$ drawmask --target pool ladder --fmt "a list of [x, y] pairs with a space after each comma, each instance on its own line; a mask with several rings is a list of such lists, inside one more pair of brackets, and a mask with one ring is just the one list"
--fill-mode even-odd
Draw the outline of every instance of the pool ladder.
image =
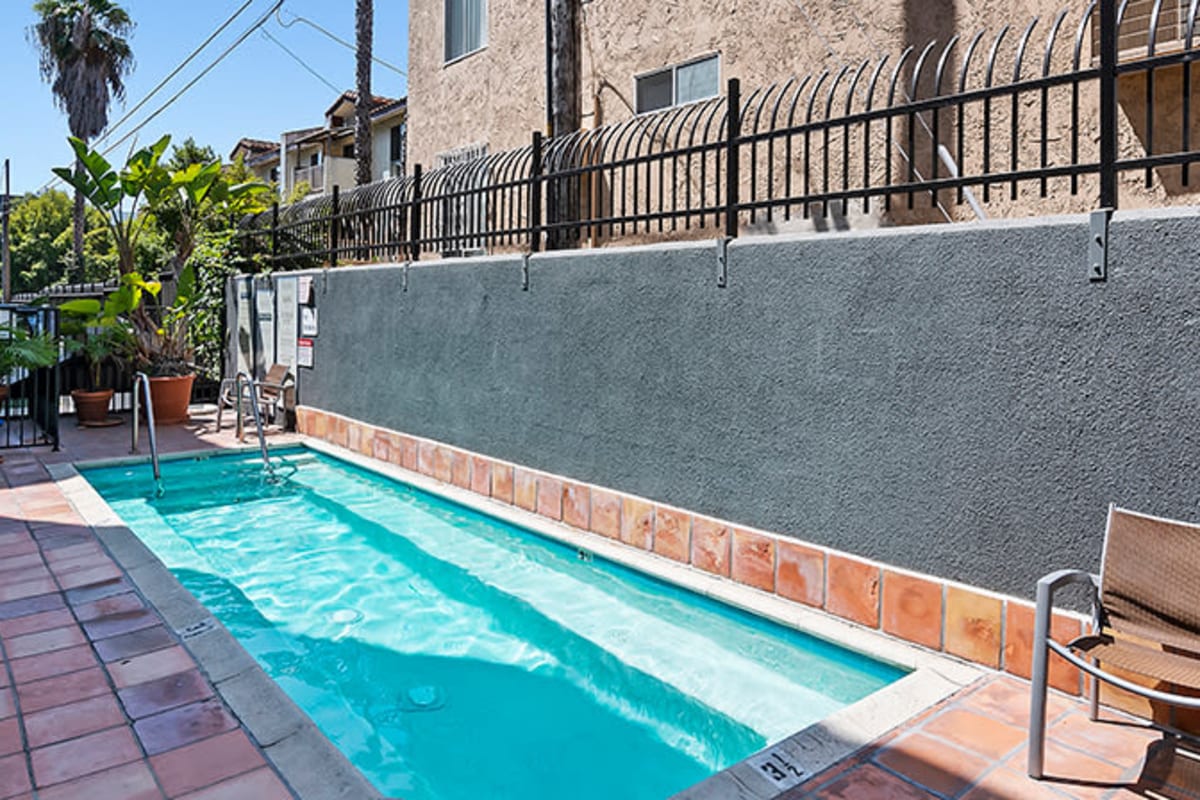
[[269, 457], [258, 399], [258, 386], [255, 380], [245, 371], [239, 371], [235, 377], [236, 435], [238, 440], [244, 442], [245, 435], [242, 403], [244, 390], [248, 389], [249, 403], [255, 425], [258, 440], [265, 471], [273, 477], [274, 469]]
[[133, 385], [133, 410], [131, 453], [138, 453], [139, 419], [139, 385], [142, 390], [142, 396], [145, 400], [148, 436], [150, 447], [152, 468], [159, 496], [163, 493], [163, 489], [156, 436], [156, 428], [153, 403], [150, 392], [149, 378], [145, 373], [140, 371], [135, 373]]

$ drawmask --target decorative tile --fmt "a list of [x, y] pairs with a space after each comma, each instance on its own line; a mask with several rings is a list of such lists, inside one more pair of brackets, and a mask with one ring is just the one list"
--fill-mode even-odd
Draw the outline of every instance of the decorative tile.
[[882, 596], [882, 628], [886, 633], [938, 651], [942, 643], [942, 603], [943, 585], [926, 579], [885, 569], [883, 573]]
[[28, 792], [32, 787], [29, 773], [26, 763], [26, 758], [24, 754], [17, 754], [8, 757], [0, 758], [0, 797], [10, 797], [23, 792]]
[[849, 771], [833, 782], [828, 784], [816, 795], [823, 800], [935, 800], [935, 796], [876, 766], [869, 764]]
[[470, 470], [470, 458], [468, 454], [459, 450], [453, 450], [450, 452], [451, 462], [451, 481], [454, 485], [464, 489], [469, 489], [471, 485]]
[[177, 642], [170, 632], [163, 626], [158, 625], [94, 642], [94, 647], [104, 663], [128, 658], [172, 646]]
[[646, 550], [651, 550], [653, 546], [654, 530], [654, 506], [650, 502], [627, 496], [622, 498], [621, 515], [620, 540], [625, 543]]
[[183, 796], [180, 800], [244, 800], [249, 797], [258, 800], [290, 800], [293, 796], [270, 768], [262, 768], [222, 782], [194, 793]]
[[512, 465], [493, 463], [491, 473], [491, 497], [505, 503], [513, 504], [514, 490], [514, 470]]
[[946, 796], [953, 797], [979, 779], [992, 766], [988, 760], [947, 746], [942, 742], [920, 733], [913, 733], [898, 739], [875, 756], [875, 761], [927, 788]]
[[51, 652], [85, 644], [87, 640], [77, 625], [70, 626], [18, 636], [5, 641], [5, 648], [7, 656], [14, 659]]
[[566, 524], [578, 529], [586, 531], [590, 529], [590, 494], [588, 486], [567, 482], [563, 484], [561, 495], [562, 511], [562, 519]]
[[433, 449], [433, 477], [444, 483], [450, 483], [452, 478], [452, 451], [447, 447], [435, 445]]
[[471, 473], [470, 486], [471, 491], [487, 497], [490, 493], [491, 479], [491, 460], [480, 456], [472, 456], [470, 460]]
[[419, 444], [415, 438], [405, 436], [401, 438], [401, 465], [406, 469], [413, 471], [419, 471], [419, 453], [420, 449]]
[[820, 607], [824, 604], [825, 572], [825, 553], [819, 549], [781, 538], [776, 546], [778, 560], [776, 591], [780, 596], [811, 606]]
[[536, 512], [540, 515], [558, 521], [563, 518], [563, 482], [559, 479], [542, 474], [537, 480], [537, 491]]
[[84, 623], [84, 629], [93, 641], [131, 632], [159, 624], [161, 620], [157, 614], [147, 609], [139, 609], [123, 612], [118, 612]]
[[[1006, 605], [1005, 622], [1004, 667], [1007, 672], [1027, 679], [1031, 678], [1035, 610], [1032, 605], [1009, 599]], [[1048, 673], [1050, 685], [1069, 694], [1079, 695], [1081, 687], [1081, 672], [1064, 659], [1051, 653]], [[1081, 635], [1081, 621], [1075, 618], [1056, 612], [1051, 617], [1051, 637], [1061, 643], [1067, 643]]]
[[773, 592], [775, 587], [775, 540], [771, 537], [741, 529], [735, 528], [733, 532], [732, 548], [731, 577], [738, 582], [768, 592]]
[[621, 500], [616, 494], [594, 488], [589, 491], [590, 499], [590, 530], [595, 533], [613, 539], [618, 539], [621, 533], [622, 505]]
[[728, 577], [730, 573], [730, 551], [731, 533], [729, 528], [719, 521], [697, 516], [692, 521], [691, 564], [699, 569], [715, 574]]
[[54, 676], [75, 672], [95, 665], [96, 661], [90, 646], [84, 645], [10, 661], [10, 666], [15, 680], [20, 684], [37, 681]]
[[656, 506], [655, 511], [654, 552], [665, 557], [684, 563], [689, 563], [691, 542], [691, 516], [685, 512], [660, 506]]
[[435, 447], [431, 442], [421, 441], [417, 443], [418, 450], [417, 469], [422, 475], [433, 476], [435, 472]]
[[946, 652], [997, 669], [1000, 663], [1003, 600], [956, 586], [948, 586], [946, 592], [944, 648]]
[[47, 709], [110, 693], [111, 690], [102, 670], [93, 668], [30, 683], [19, 685], [17, 691], [23, 715]]
[[75, 606], [74, 611], [77, 618], [82, 622], [88, 622], [104, 616], [126, 612], [144, 608], [143, 604], [138, 596], [133, 593], [115, 595]]
[[1028, 730], [971, 710], [956, 708], [950, 708], [935, 716], [922, 727], [923, 732], [943, 739], [992, 761], [1004, 760], [1026, 741]]
[[537, 476], [532, 472], [519, 468], [514, 468], [513, 475], [514, 498], [513, 502], [516, 506], [529, 511], [535, 511], [537, 502]]
[[391, 435], [386, 432], [380, 430], [376, 430], [372, 438], [371, 451], [372, 458], [386, 462], [391, 462]]
[[875, 628], [879, 625], [880, 570], [877, 566], [867, 563], [856, 558], [830, 553], [827, 562], [826, 610], [836, 615], [868, 627]]

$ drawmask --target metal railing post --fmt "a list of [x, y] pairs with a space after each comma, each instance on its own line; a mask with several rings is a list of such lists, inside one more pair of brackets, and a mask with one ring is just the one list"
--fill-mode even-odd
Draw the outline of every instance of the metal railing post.
[[530, 252], [539, 252], [542, 234], [541, 226], [543, 186], [542, 177], [542, 160], [543, 136], [540, 131], [534, 131], [532, 135], [532, 159], [530, 179], [529, 210]]
[[739, 167], [739, 142], [741, 123], [740, 81], [735, 77], [728, 80], [726, 118], [726, 175], [725, 198], [725, 236], [736, 239], [738, 232], [739, 186], [740, 182]]
[[410, 257], [413, 262], [420, 259], [421, 246], [420, 242], [421, 234], [422, 165], [418, 163], [413, 166], [413, 196], [410, 208], [410, 224], [409, 228], [410, 248]]
[[1117, 21], [1116, 0], [1099, 0], [1100, 46], [1099, 86], [1100, 92], [1100, 154], [1100, 207], [1107, 209], [1117, 209], [1118, 197], [1116, 164], [1118, 155], [1117, 126]]
[[340, 224], [340, 192], [339, 188], [336, 184], [332, 190], [332, 200], [329, 237], [329, 248], [328, 263], [330, 267], [337, 267], [339, 242]]
[[272, 264], [277, 260], [279, 249], [278, 233], [279, 219], [279, 204], [276, 202], [272, 204], [271, 219], [271, 250]]

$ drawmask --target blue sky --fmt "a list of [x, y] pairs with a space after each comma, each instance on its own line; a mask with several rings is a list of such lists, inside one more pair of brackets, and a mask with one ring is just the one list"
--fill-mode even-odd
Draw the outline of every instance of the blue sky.
[[[226, 156], [241, 136], [277, 139], [281, 131], [319, 124], [336, 94], [257, 31], [181, 98], [137, 134], [139, 143], [148, 143], [169, 132], [176, 142], [190, 136]], [[25, 36], [34, 19], [31, 0], [0, 0], [0, 75], [4, 76], [2, 95], [7, 113], [0, 130], [0, 159], [12, 159], [13, 194], [37, 190], [53, 178], [50, 169], [70, 162], [66, 117], [55, 107], [48, 85], [40, 81], [36, 52]], [[109, 117], [114, 122], [143, 97], [246, 0], [123, 0], [122, 4], [138, 24], [131, 41], [137, 64], [128, 80], [125, 104], [113, 103]], [[326, 79], [338, 87], [353, 88], [355, 54], [301, 23], [284, 29], [273, 17], [264, 28]], [[253, 4], [184, 71], [114, 134], [111, 142], [142, 121], [213, 60], [276, 1], [254, 0]], [[407, 66], [407, 0], [375, 0], [375, 55], [404, 70]], [[354, 40], [354, 0], [285, 0], [282, 20], [289, 22], [293, 14], [306, 17], [349, 42]], [[378, 95], [403, 96], [406, 92], [406, 78], [376, 64], [372, 89]], [[113, 153], [112, 158], [124, 157], [128, 144]]]

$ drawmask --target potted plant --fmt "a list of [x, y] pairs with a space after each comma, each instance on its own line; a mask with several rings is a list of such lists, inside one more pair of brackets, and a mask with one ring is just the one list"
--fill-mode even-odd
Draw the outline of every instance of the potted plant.
[[7, 401], [9, 394], [8, 382], [13, 372], [20, 369], [32, 370], [53, 365], [58, 357], [58, 345], [54, 338], [46, 334], [31, 334], [16, 326], [0, 326], [0, 403]]
[[71, 395], [75, 406], [78, 425], [86, 427], [97, 427], [111, 424], [108, 412], [114, 390], [103, 383], [103, 366], [113, 360], [119, 360], [128, 355], [131, 349], [129, 331], [110, 303], [107, 309], [94, 299], [80, 299], [63, 303], [60, 307], [64, 332], [80, 338], [69, 340], [68, 349], [82, 356], [86, 362], [89, 389], [73, 389]]
[[[122, 285], [105, 303], [120, 308], [118, 312], [128, 321], [136, 365], [148, 375], [158, 423], [186, 422], [188, 404], [195, 375], [190, 333], [196, 277], [189, 263], [200, 231], [215, 220], [226, 219], [252, 207], [257, 195], [270, 189], [263, 183], [230, 184], [218, 162], [195, 164], [172, 172], [160, 162], [171, 138], [167, 135], [154, 144], [131, 154], [124, 168], [116, 169], [100, 153], [73, 136], [70, 141], [82, 169], [56, 168], [54, 172], [84, 196], [102, 215], [116, 246]], [[136, 270], [135, 255], [138, 241], [152, 223], [169, 235], [175, 250], [168, 271], [175, 285], [173, 300], [164, 301], [160, 282], [143, 279]]]

